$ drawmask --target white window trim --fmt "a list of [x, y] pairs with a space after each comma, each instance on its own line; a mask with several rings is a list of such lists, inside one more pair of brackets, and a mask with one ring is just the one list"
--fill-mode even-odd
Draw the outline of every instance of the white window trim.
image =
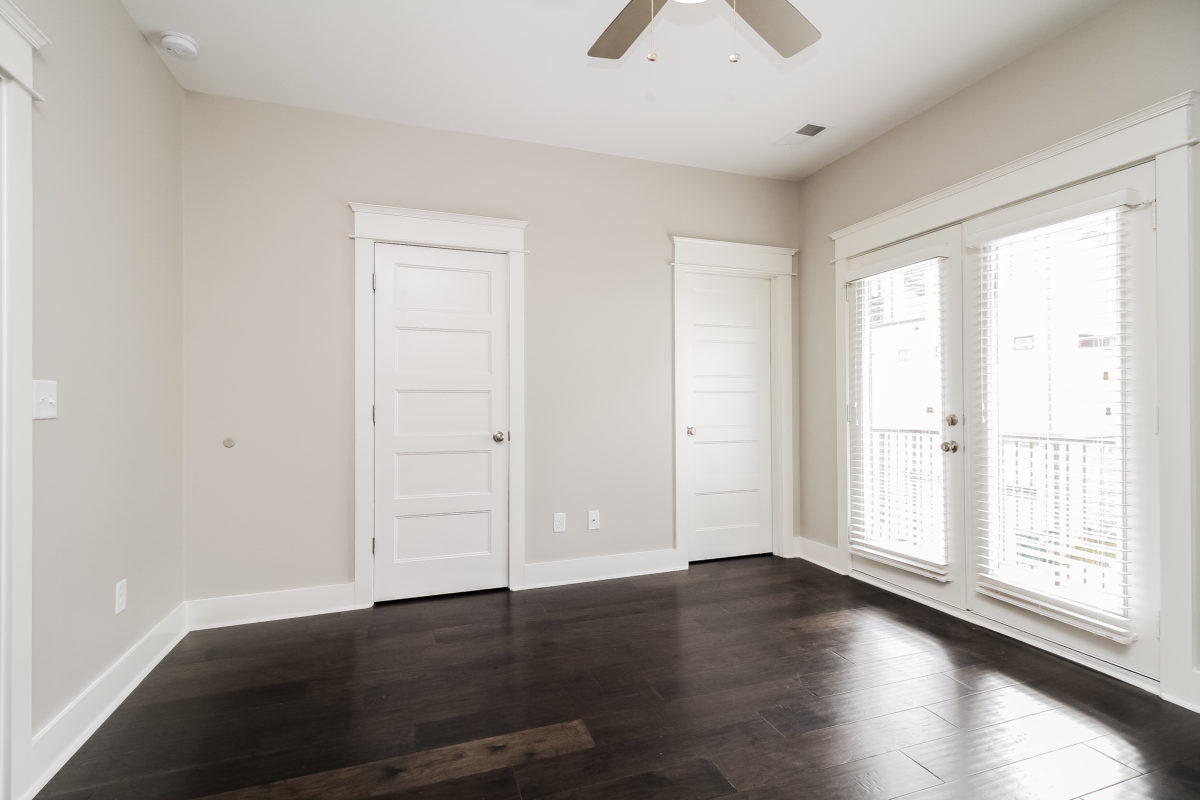
[[35, 759], [32, 723], [32, 402], [33, 290], [32, 228], [33, 171], [32, 103], [41, 98], [33, 88], [33, 53], [50, 41], [10, 0], [0, 0], [0, 194], [5, 200], [0, 206], [0, 612], [5, 616], [0, 622], [0, 799], [7, 800], [27, 791], [46, 766]]
[[[1154, 682], [1005, 626], [907, 593], [915, 599], [1053, 651], [1153, 691], [1182, 706], [1200, 712], [1200, 584], [1194, 501], [1200, 491], [1200, 472], [1192, 464], [1200, 454], [1199, 372], [1193, 367], [1193, 354], [1199, 352], [1200, 281], [1191, 278], [1200, 274], [1200, 159], [1195, 146], [1200, 140], [1200, 92], [1187, 92], [973, 178], [831, 234], [836, 255], [836, 374], [838, 431], [846, 429], [846, 310], [841, 298], [850, 258], [1049, 192], [1135, 164], [1153, 162], [1156, 173], [1159, 353], [1158, 376], [1159, 417], [1172, 434], [1161, 438], [1159, 502], [1162, 525], [1161, 556], [1161, 632], [1160, 681]], [[839, 568], [849, 573], [845, 471], [848, 464], [845, 437], [838, 436]], [[1188, 331], [1187, 337], [1162, 335], [1170, 331]]]
[[[675, 236], [673, 240], [675, 281], [680, 273], [715, 274], [762, 277], [770, 280], [771, 332], [772, 498], [773, 553], [783, 557], [797, 556], [794, 534], [794, 488], [792, 283], [795, 249]], [[683, 397], [675, 396], [675, 475], [680, 473], [683, 451], [680, 423], [684, 416]], [[688, 562], [687, 545], [683, 532], [679, 528], [679, 495], [676, 481], [674, 547], [683, 569]], [[673, 384], [679, 387], [681, 377], [677, 372]]]
[[508, 257], [509, 343], [509, 530], [509, 588], [524, 588], [526, 553], [526, 467], [524, 290], [525, 280], [525, 221], [491, 218], [355, 203], [350, 204], [354, 217], [355, 263], [354, 269], [355, 331], [354, 582], [356, 604], [366, 607], [374, 603], [374, 558], [372, 552], [375, 518], [374, 349], [375, 335], [373, 275], [375, 268], [375, 244], [382, 243], [443, 247], [498, 253]]

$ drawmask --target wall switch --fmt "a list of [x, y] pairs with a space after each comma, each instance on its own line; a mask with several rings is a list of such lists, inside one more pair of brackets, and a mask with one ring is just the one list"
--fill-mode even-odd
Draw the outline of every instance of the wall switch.
[[125, 610], [127, 603], [127, 579], [122, 579], [116, 583], [115, 594], [115, 614], [119, 614]]
[[562, 512], [555, 512], [553, 515], [553, 532], [557, 533], [566, 532], [566, 514]]
[[34, 380], [33, 385], [33, 400], [34, 406], [33, 419], [37, 420], [57, 418], [57, 382], [48, 380]]
[[600, 514], [599, 510], [590, 510], [588, 513], [588, 530], [598, 530], [600, 527]]

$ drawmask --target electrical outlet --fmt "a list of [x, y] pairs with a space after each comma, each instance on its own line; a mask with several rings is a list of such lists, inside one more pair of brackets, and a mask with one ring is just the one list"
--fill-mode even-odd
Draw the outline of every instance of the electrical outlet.
[[562, 512], [555, 512], [553, 515], [553, 532], [557, 533], [566, 532], [566, 514]]
[[126, 609], [127, 603], [127, 579], [122, 579], [116, 583], [115, 592], [115, 614], [120, 614]]
[[599, 510], [590, 510], [588, 513], [588, 530], [599, 530], [600, 526], [600, 514]]

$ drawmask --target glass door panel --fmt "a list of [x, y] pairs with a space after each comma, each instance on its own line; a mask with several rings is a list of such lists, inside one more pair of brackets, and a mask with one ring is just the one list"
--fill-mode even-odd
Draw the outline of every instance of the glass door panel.
[[972, 373], [971, 505], [972, 587], [968, 606], [979, 613], [1148, 676], [1157, 674], [1156, 603], [1152, 601], [1158, 536], [1149, 490], [1155, 483], [1153, 364], [1154, 253], [1147, 200], [1153, 197], [1153, 170], [1135, 168], [972, 221], [965, 226], [972, 253], [969, 282], [973, 308], [968, 355]]
[[852, 262], [847, 289], [849, 330], [848, 431], [848, 529], [853, 566], [856, 570], [961, 608], [964, 598], [961, 535], [962, 526], [961, 471], [957, 466], [961, 435], [960, 308], [960, 238], [956, 227]]

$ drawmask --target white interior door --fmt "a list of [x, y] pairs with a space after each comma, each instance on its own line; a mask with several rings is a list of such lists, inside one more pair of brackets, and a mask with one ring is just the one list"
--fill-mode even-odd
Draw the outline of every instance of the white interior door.
[[771, 284], [768, 278], [678, 271], [676, 275], [676, 359], [677, 427], [677, 521], [690, 561], [772, 552]]
[[375, 599], [383, 600], [502, 587], [508, 583], [508, 328], [506, 256], [498, 254], [378, 243], [376, 247], [375, 486]]

